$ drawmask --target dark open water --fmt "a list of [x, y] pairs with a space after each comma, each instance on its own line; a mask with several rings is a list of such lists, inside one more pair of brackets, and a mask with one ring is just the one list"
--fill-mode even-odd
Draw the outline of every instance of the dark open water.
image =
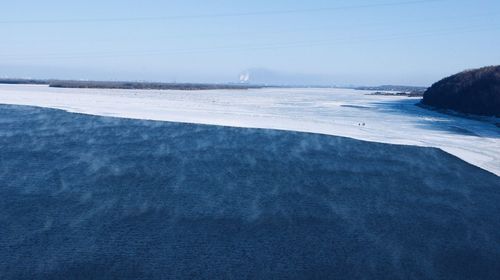
[[276, 279], [280, 278], [347, 279], [500, 279], [500, 178], [437, 149], [372, 143], [345, 138], [302, 133], [120, 119], [74, 114], [56, 110], [17, 106], [0, 106], [0, 279], [190, 279], [194, 278], [217, 279]]

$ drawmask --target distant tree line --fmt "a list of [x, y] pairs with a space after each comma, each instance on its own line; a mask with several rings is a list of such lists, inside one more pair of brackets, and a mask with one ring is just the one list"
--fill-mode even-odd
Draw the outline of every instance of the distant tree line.
[[368, 90], [381, 92], [384, 91], [388, 91], [399, 92], [403, 93], [412, 94], [416, 96], [421, 95], [427, 90], [427, 87], [410, 86], [396, 85], [384, 85], [380, 86], [371, 86], [355, 87], [355, 89], [360, 90]]
[[0, 84], [41, 84], [39, 85], [46, 84], [50, 84], [50, 81], [48, 80], [29, 79], [24, 79], [6, 78], [0, 78]]
[[87, 88], [110, 89], [132, 89], [155, 90], [200, 90], [223, 89], [242, 89], [260, 88], [264, 87], [259, 85], [237, 84], [220, 84], [198, 83], [169, 83], [147, 82], [137, 82], [115, 81], [79, 81], [75, 80], [33, 79], [24, 79], [4, 78], [0, 80], [0, 84], [30, 84], [49, 85], [50, 87], [63, 88]]
[[68, 88], [89, 88], [112, 89], [130, 89], [153, 90], [200, 90], [223, 89], [241, 89], [260, 88], [260, 86], [245, 85], [237, 84], [222, 84], [188, 83], [162, 83], [140, 82], [119, 82], [97, 81], [53, 81], [49, 83], [49, 87]]

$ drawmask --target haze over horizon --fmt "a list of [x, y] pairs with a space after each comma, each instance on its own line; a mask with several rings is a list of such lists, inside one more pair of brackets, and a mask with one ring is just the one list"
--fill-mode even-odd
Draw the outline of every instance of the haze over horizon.
[[252, 1], [238, 2], [223, 0], [210, 2], [190, 0], [186, 1], [100, 1], [92, 0], [75, 3], [60, 1], [10, 1], [3, 3], [0, 12], [0, 31], [3, 35], [0, 45], [0, 77], [114, 80], [141, 80], [167, 82], [238, 82], [241, 73], [250, 72], [249, 82], [259, 83], [333, 85], [367, 85], [394, 84], [428, 86], [443, 77], [467, 69], [500, 63], [500, 52], [496, 49], [500, 43], [500, 2], [492, 0], [467, 1], [463, 0], [410, 0], [299, 1]]

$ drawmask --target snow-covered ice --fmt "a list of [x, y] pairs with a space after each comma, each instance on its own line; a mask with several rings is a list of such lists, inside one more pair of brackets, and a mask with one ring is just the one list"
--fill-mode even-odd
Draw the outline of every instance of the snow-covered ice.
[[243, 90], [175, 91], [87, 89], [67, 89], [36, 85], [0, 85], [0, 104], [26, 105], [62, 109], [66, 111], [96, 115], [142, 119], [243, 127], [279, 129], [350, 137], [363, 140], [386, 143], [436, 147], [500, 176], [500, 130], [492, 123], [473, 120], [438, 113], [415, 106], [419, 98], [366, 95], [370, 92], [345, 89], [297, 89], [275, 88]]

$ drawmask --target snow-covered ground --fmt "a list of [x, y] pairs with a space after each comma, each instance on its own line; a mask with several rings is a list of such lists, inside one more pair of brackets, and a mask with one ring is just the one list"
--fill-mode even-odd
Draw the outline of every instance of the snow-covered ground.
[[364, 140], [396, 144], [404, 144], [439, 148], [466, 161], [500, 176], [500, 129], [493, 124], [441, 114], [414, 106], [418, 99], [404, 97], [367, 95], [368, 92], [345, 89], [273, 89], [185, 91], [114, 90], [92, 89], [72, 89], [52, 88], [36, 85], [0, 85], [0, 104], [27, 105], [62, 109], [67, 111], [97, 115], [167, 121], [208, 124], [243, 127], [280, 129], [343, 136]]

